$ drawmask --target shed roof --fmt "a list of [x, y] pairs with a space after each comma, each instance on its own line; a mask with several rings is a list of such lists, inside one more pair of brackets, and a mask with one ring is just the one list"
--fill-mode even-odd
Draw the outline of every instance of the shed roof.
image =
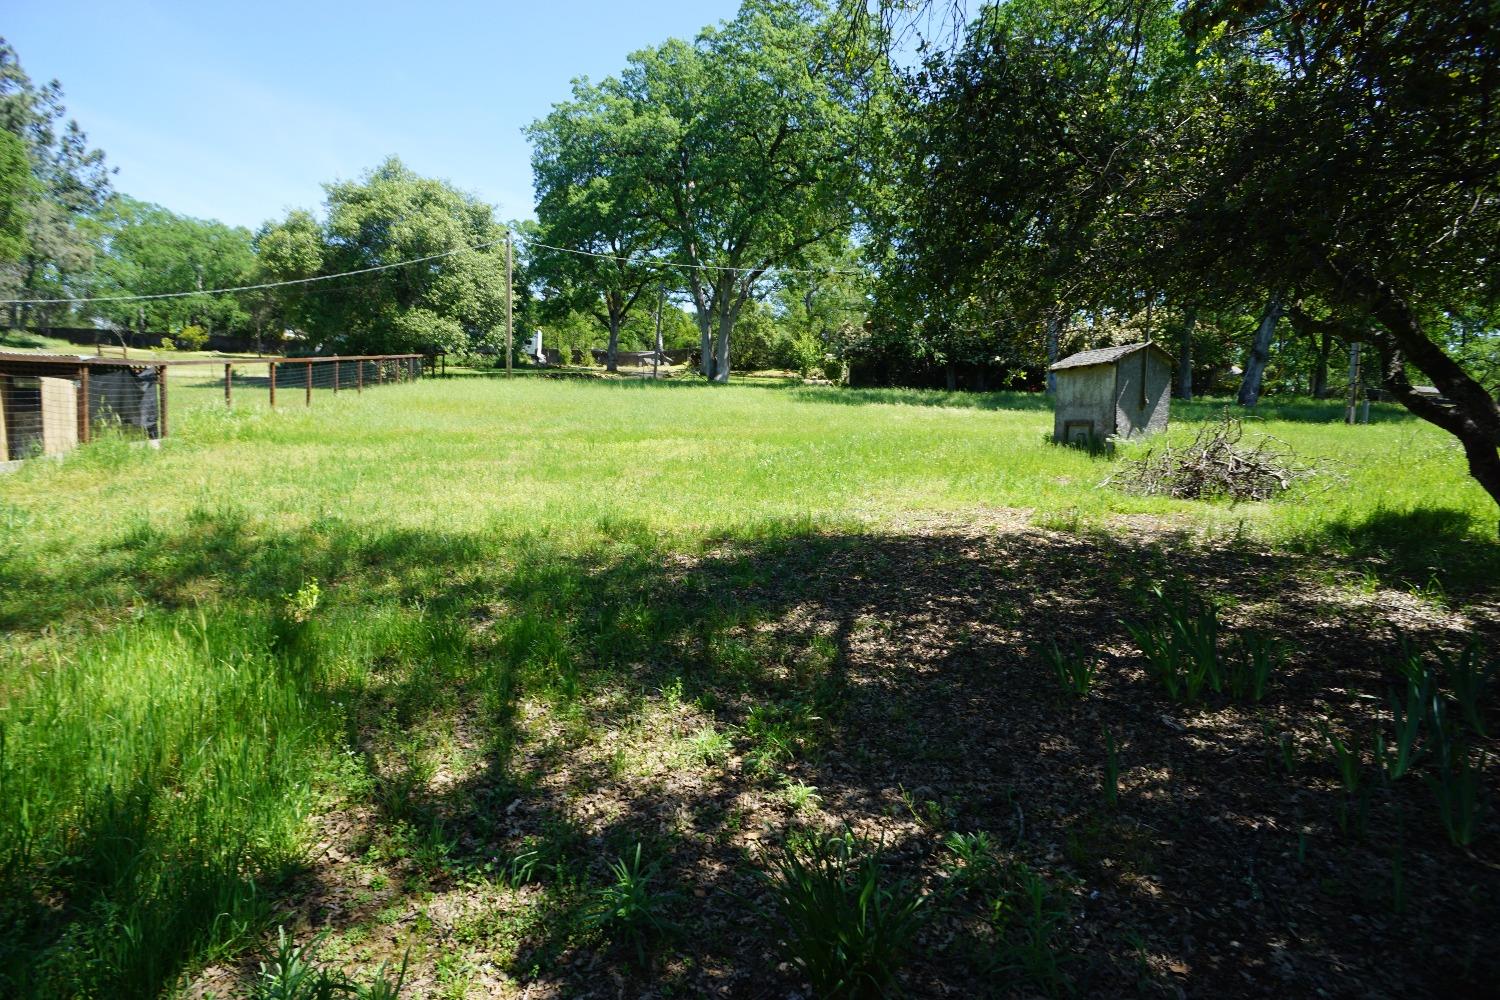
[[0, 351], [0, 363], [11, 365], [56, 366], [67, 366], [75, 369], [79, 366], [122, 367], [154, 367], [164, 364], [172, 364], [181, 362], [146, 359], [128, 359], [101, 357], [93, 355], [66, 355], [25, 352]]
[[1050, 369], [1054, 371], [1066, 369], [1093, 366], [1113, 363], [1123, 358], [1148, 347], [1154, 349], [1170, 362], [1170, 355], [1154, 343], [1134, 343], [1085, 351], [1074, 354], [1053, 364]]

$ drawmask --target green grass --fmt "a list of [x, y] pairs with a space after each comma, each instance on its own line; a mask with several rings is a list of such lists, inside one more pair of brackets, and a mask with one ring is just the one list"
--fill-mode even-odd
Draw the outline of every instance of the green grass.
[[[1439, 431], [1380, 406], [1371, 427], [1338, 425], [1338, 403], [1264, 405], [1255, 426], [1335, 471], [1272, 503], [1236, 506], [1129, 496], [1100, 485], [1118, 461], [1046, 443], [1052, 417], [1037, 397], [795, 387], [773, 381], [733, 386], [472, 378], [344, 393], [270, 411], [249, 391], [229, 413], [210, 379], [173, 385], [173, 435], [158, 452], [107, 439], [57, 463], [33, 463], [0, 483], [0, 922], [0, 993], [37, 996], [144, 995], [168, 988], [197, 963], [251, 943], [268, 925], [270, 892], [305, 862], [309, 816], [326, 795], [366, 800], [417, 829], [435, 829], [419, 800], [434, 771], [422, 748], [461, 703], [486, 715], [488, 767], [503, 775], [521, 728], [520, 698], [585, 712], [597, 672], [651, 660], [687, 632], [701, 635], [706, 676], [686, 679], [687, 697], [708, 701], [753, 689], [764, 651], [728, 626], [754, 623], [750, 611], [650, 601], [641, 581], [659, 579], [667, 562], [745, 543], [792, 546], [815, 535], [902, 531], [924, 518], [1012, 508], [1046, 526], [1091, 534], [1133, 517], [1197, 539], [1249, 541], [1355, 559], [1379, 580], [1462, 598], [1492, 574], [1497, 554], [1494, 506], [1466, 476], [1458, 447]], [[751, 768], [773, 777], [795, 756], [816, 752], [815, 691], [799, 702], [771, 703], [736, 733]], [[776, 668], [792, 674], [836, 667], [836, 649], [823, 639]], [[729, 745], [700, 724], [681, 731], [703, 761], [722, 761]], [[1179, 406], [1171, 439], [1186, 438], [1222, 404]], [[760, 584], [755, 565], [730, 566], [736, 583]], [[411, 742], [399, 769], [372, 764]]]

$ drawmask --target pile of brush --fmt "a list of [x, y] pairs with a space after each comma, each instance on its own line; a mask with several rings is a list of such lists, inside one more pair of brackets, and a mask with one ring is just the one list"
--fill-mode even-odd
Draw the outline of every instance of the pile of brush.
[[1178, 448], [1165, 446], [1148, 451], [1141, 459], [1127, 462], [1106, 482], [1128, 492], [1186, 499], [1228, 498], [1236, 502], [1267, 500], [1313, 474], [1312, 469], [1296, 460], [1289, 446], [1270, 436], [1261, 436], [1253, 446], [1241, 446], [1243, 423], [1226, 412], [1221, 421], [1200, 430], [1190, 445]]

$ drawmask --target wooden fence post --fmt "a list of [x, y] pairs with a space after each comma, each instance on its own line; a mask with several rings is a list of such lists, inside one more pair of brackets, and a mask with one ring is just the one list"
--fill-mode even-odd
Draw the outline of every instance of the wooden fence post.
[[79, 381], [77, 413], [77, 435], [80, 443], [88, 443], [90, 439], [89, 388], [89, 374], [87, 365], [80, 365], [78, 369]]
[[232, 408], [232, 394], [231, 390], [232, 378], [232, 364], [224, 364], [225, 376], [224, 393], [226, 408]]
[[163, 439], [168, 436], [168, 401], [167, 366], [160, 364], [157, 368], [158, 386], [158, 437]]
[[305, 405], [310, 407], [312, 400], [312, 362], [308, 361], [305, 366]]
[[356, 362], [357, 368], [357, 375], [356, 388], [357, 394], [362, 393], [363, 379], [363, 366], [365, 361], [362, 359]]
[[274, 411], [276, 400], [276, 362], [268, 362], [269, 380], [269, 396], [270, 406]]
[[340, 362], [336, 360], [333, 363], [333, 374], [332, 389], [335, 394], [339, 391]]

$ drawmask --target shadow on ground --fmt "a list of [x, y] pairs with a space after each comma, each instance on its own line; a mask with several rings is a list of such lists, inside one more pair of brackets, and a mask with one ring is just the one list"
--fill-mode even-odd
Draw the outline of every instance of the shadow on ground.
[[[1478, 991], [1499, 972], [1488, 941], [1500, 892], [1492, 823], [1471, 852], [1450, 848], [1420, 783], [1380, 791], [1360, 832], [1341, 830], [1344, 800], [1315, 724], [1321, 718], [1363, 739], [1375, 724], [1398, 637], [1451, 649], [1478, 635], [1493, 647], [1500, 629], [1387, 591], [1364, 596], [1329, 586], [1317, 559], [1250, 547], [1200, 548], [1177, 536], [1145, 533], [1090, 537], [1009, 526], [936, 522], [897, 533], [827, 535], [775, 524], [686, 553], [658, 550], [648, 524], [599, 524], [604, 541], [581, 551], [548, 538], [362, 530], [335, 519], [286, 535], [225, 512], [201, 512], [175, 532], [142, 528], [86, 571], [29, 580], [40, 599], [5, 602], [7, 628], [74, 622], [130, 587], [127, 604], [275, 603], [310, 578], [323, 581], [329, 615], [389, 602], [462, 627], [463, 644], [431, 674], [386, 662], [362, 688], [330, 693], [353, 708], [347, 741], [367, 761], [369, 792], [320, 819], [325, 845], [304, 872], [275, 890], [283, 921], [382, 943], [386, 958], [414, 948], [413, 990], [435, 992], [453, 953], [477, 987], [528, 982], [542, 995], [603, 996], [647, 986], [730, 996], [784, 996], [798, 987], [796, 972], [780, 963], [761, 870], [792, 831], [849, 828], [884, 846], [889, 876], [932, 891], [931, 916], [903, 980], [911, 995], [1026, 995], [1033, 986], [999, 970], [981, 907], [938, 903], [946, 835], [977, 830], [1050, 879], [1070, 913], [1058, 943], [1079, 993], [1425, 995]], [[1269, 629], [1294, 651], [1263, 704], [1178, 706], [1146, 679], [1124, 623], [1144, 618], [1151, 586], [1222, 600], [1227, 630]], [[673, 925], [644, 970], [582, 926], [578, 915], [613, 860], [638, 844], [661, 864]], [[1053, 638], [1102, 663], [1098, 688], [1084, 701], [1065, 698], [1037, 654]], [[194, 988], [242, 987], [252, 965], [213, 967]], [[1120, 802], [1105, 802], [1107, 743], [1118, 746]], [[711, 730], [728, 741], [722, 753], [695, 753], [693, 741]], [[1379, 523], [1363, 532], [1384, 539], [1414, 526]], [[815, 789], [814, 805], [792, 803], [790, 783]], [[1290, 775], [1280, 765], [1283, 732], [1293, 749]], [[1440, 518], [1424, 528], [1451, 535], [1462, 527]], [[1407, 897], [1393, 902], [1394, 857]], [[517, 859], [535, 854], [532, 871], [514, 878]]]

